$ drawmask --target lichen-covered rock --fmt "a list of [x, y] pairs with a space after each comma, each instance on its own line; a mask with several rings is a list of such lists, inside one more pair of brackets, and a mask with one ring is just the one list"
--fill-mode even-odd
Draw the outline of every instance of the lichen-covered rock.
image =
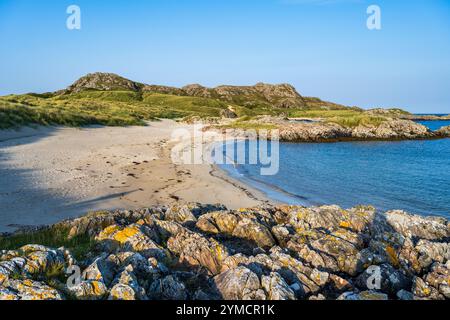
[[157, 231], [162, 239], [167, 239], [173, 236], [175, 236], [179, 233], [186, 231], [186, 230], [188, 230], [178, 223], [171, 221], [160, 220], [156, 219], [154, 222]]
[[259, 120], [251, 120], [250, 122], [270, 124], [277, 126], [280, 131], [280, 137], [281, 141], [310, 142], [335, 141], [350, 140], [370, 140], [415, 139], [439, 137], [448, 136], [445, 130], [436, 133], [431, 131], [426, 127], [413, 121], [400, 119], [393, 119], [387, 118], [378, 125], [366, 125], [362, 124], [355, 127], [345, 127], [337, 123], [323, 122], [303, 123], [299, 122], [295, 123], [285, 120], [266, 118]]
[[450, 243], [442, 243], [434, 242], [426, 240], [420, 240], [415, 248], [418, 254], [418, 262], [422, 268], [427, 268], [434, 263], [444, 263], [450, 259]]
[[214, 282], [223, 299], [228, 300], [266, 300], [266, 293], [261, 288], [261, 282], [256, 274], [247, 268], [240, 266], [235, 269], [229, 270], [216, 276]]
[[425, 281], [419, 277], [415, 277], [413, 280], [412, 292], [414, 295], [414, 299], [421, 300], [441, 300], [445, 298], [440, 294], [438, 290], [431, 286]]
[[450, 260], [445, 265], [440, 263], [434, 263], [431, 269], [431, 272], [427, 274], [424, 278], [426, 282], [431, 286], [438, 290], [439, 293], [444, 296], [448, 299], [450, 299]]
[[44, 246], [28, 245], [19, 249], [25, 254], [26, 262], [22, 270], [23, 273], [32, 274], [44, 273], [46, 271], [51, 269], [56, 270], [63, 270], [66, 264], [65, 255], [64, 251], [60, 250], [53, 250]]
[[148, 294], [151, 299], [170, 300], [187, 300], [188, 296], [187, 290], [184, 284], [175, 277], [170, 275], [162, 279], [153, 282], [148, 290]]
[[219, 205], [204, 205], [196, 203], [192, 204], [188, 204], [180, 206], [175, 205], [169, 208], [165, 213], [165, 219], [169, 221], [174, 221], [182, 224], [189, 223], [197, 223], [197, 217], [212, 211], [218, 211], [227, 209], [223, 206]]
[[86, 280], [77, 285], [68, 287], [68, 290], [72, 296], [73, 295], [75, 299], [82, 300], [100, 300], [106, 297], [108, 289], [105, 284], [101, 281], [95, 280]]
[[[0, 299], [18, 300], [23, 299], [139, 300], [152, 299], [330, 299], [367, 300], [386, 299], [417, 300], [450, 299], [450, 270], [449, 223], [443, 218], [413, 216], [402, 211], [376, 212], [374, 208], [361, 206], [346, 210], [333, 206], [312, 207], [286, 206], [273, 207], [265, 206], [247, 209], [227, 210], [222, 206], [191, 205], [94, 213], [78, 219], [68, 220], [47, 228], [71, 230], [69, 238], [79, 235], [89, 235], [96, 242], [78, 263], [69, 250], [49, 248], [41, 245], [29, 245], [13, 250], [0, 250]], [[72, 272], [79, 267], [80, 277], [74, 281]], [[379, 283], [373, 279], [375, 267], [379, 272]]]
[[295, 295], [294, 291], [290, 288], [282, 277], [277, 273], [273, 272], [268, 276], [262, 276], [261, 283], [264, 290], [266, 291], [268, 300], [295, 300]]
[[437, 130], [436, 134], [440, 135], [438, 136], [446, 137], [450, 137], [450, 126], [447, 126], [443, 127], [438, 130]]
[[114, 281], [113, 285], [110, 291], [109, 300], [143, 300], [147, 299], [145, 289], [141, 287], [136, 276], [134, 275], [133, 271], [133, 267], [130, 265], [122, 271]]
[[83, 279], [89, 281], [101, 281], [107, 286], [113, 281], [115, 274], [115, 265], [110, 261], [106, 259], [105, 255], [98, 258], [89, 266], [83, 271], [82, 276]]
[[14, 292], [9, 289], [5, 288], [2, 288], [0, 285], [0, 301], [5, 301], [20, 300], [19, 296]]
[[254, 214], [250, 213], [242, 213], [215, 212], [210, 214], [202, 216], [197, 223], [197, 227], [204, 232], [216, 234], [223, 234], [238, 238], [244, 239], [253, 242], [256, 246], [264, 248], [269, 248], [275, 245], [276, 243], [268, 227], [256, 219]]
[[[396, 269], [388, 264], [384, 264], [379, 266], [370, 266], [376, 268], [368, 268], [361, 274], [357, 277], [356, 282], [357, 286], [362, 290], [366, 290], [371, 289], [370, 285], [381, 286], [377, 289], [385, 293], [390, 294], [394, 296], [398, 291], [403, 290], [408, 290], [411, 288], [412, 282], [407, 275]], [[377, 283], [375, 277], [379, 277], [379, 283]]]
[[271, 233], [268, 228], [260, 223], [259, 223], [254, 220], [245, 218], [241, 219], [233, 231], [232, 236], [245, 239], [254, 242], [256, 246], [263, 248], [269, 248], [273, 247], [276, 243]]
[[197, 223], [197, 227], [204, 232], [217, 234], [219, 233], [228, 234], [232, 234], [238, 223], [239, 219], [237, 215], [224, 211], [220, 211], [204, 215], [200, 217]]
[[227, 248], [215, 240], [204, 237], [194, 232], [187, 231], [178, 234], [174, 237], [170, 238], [167, 243], [167, 248], [179, 257], [179, 263], [194, 266], [201, 266], [207, 269], [212, 274], [217, 274], [220, 272], [223, 260], [227, 258], [229, 254]]
[[163, 248], [158, 245], [152, 238], [157, 236], [152, 229], [137, 223], [136, 224], [132, 224], [125, 227], [121, 227], [117, 225], [113, 225], [108, 227], [102, 231], [100, 233], [96, 238], [96, 240], [104, 243], [111, 252], [120, 248], [127, 251], [132, 251], [140, 253], [144, 256], [149, 257], [165, 258], [166, 254]]
[[12, 300], [62, 300], [60, 293], [55, 289], [41, 282], [25, 279], [27, 280], [10, 280], [8, 283], [8, 288], [4, 292], [6, 293], [5, 298], [12, 298], [12, 293], [17, 297]]
[[386, 221], [395, 231], [404, 236], [410, 238], [417, 237], [415, 238], [430, 240], [441, 240], [450, 237], [450, 226], [446, 220], [442, 218], [432, 217], [425, 217], [407, 214], [405, 211], [390, 211], [385, 214]]

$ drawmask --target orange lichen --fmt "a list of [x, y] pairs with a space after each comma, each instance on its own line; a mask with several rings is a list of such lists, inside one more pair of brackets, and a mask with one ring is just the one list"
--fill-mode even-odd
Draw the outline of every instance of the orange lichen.
[[399, 267], [400, 264], [396, 250], [391, 246], [387, 246], [386, 248], [386, 252], [390, 261], [391, 264], [395, 267]]
[[342, 221], [340, 224], [340, 227], [344, 228], [348, 228], [347, 229], [351, 227], [351, 226], [350, 222], [346, 221]]

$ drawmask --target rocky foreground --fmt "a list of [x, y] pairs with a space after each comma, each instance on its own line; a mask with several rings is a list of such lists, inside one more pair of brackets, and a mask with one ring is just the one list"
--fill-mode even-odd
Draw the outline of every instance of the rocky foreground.
[[[70, 230], [69, 237], [89, 234], [95, 241], [95, 247], [87, 253], [83, 261], [76, 261], [69, 250], [62, 248], [49, 248], [38, 245], [28, 245], [13, 251], [0, 251], [0, 299], [22, 300], [29, 299], [113, 299], [127, 300], [142, 299], [228, 299], [330, 299], [353, 300], [394, 299], [450, 299], [450, 223], [444, 218], [414, 216], [401, 211], [378, 213], [371, 207], [358, 207], [347, 210], [334, 206], [308, 208], [291, 206], [244, 209], [232, 212], [221, 206], [208, 206], [193, 204], [168, 208], [160, 207], [139, 210], [95, 213], [49, 227], [56, 232], [62, 228]], [[66, 271], [76, 270], [77, 266], [81, 268], [81, 279], [68, 278]]]

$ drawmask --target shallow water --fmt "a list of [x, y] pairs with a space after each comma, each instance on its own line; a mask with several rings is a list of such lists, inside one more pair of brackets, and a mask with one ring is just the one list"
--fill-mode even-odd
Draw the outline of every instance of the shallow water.
[[[388, 142], [352, 142], [312, 144], [308, 143], [280, 143], [280, 172], [273, 176], [261, 176], [259, 165], [222, 165], [221, 167], [231, 175], [264, 192], [271, 198], [288, 204], [311, 205], [336, 204], [346, 208], [361, 204], [370, 204], [381, 210], [402, 209], [412, 213], [450, 217], [450, 139], [440, 140]], [[450, 125], [450, 121], [432, 121], [433, 129], [439, 126]]]

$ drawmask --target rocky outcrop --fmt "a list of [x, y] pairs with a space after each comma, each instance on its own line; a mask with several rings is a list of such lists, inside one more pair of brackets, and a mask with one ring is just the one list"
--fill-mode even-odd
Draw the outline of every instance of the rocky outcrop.
[[[206, 299], [258, 299], [289, 300], [298, 299], [379, 300], [394, 299], [409, 300], [450, 299], [450, 222], [443, 218], [415, 216], [402, 211], [378, 212], [372, 207], [360, 207], [344, 210], [336, 206], [328, 206], [307, 208], [295, 206], [263, 207], [230, 211], [219, 205], [209, 206], [191, 204], [186, 206], [158, 207], [132, 211], [102, 212], [63, 222], [47, 228], [70, 230], [69, 237], [88, 236], [96, 243], [79, 261], [75, 260], [70, 251], [64, 248], [51, 248], [34, 244], [11, 250], [0, 251], [0, 300], [48, 300], [71, 299], [89, 300]], [[73, 270], [80, 270], [79, 277], [73, 277]]]
[[445, 126], [447, 127], [443, 127], [436, 131], [437, 134], [444, 137], [450, 137], [450, 126]]
[[[406, 140], [433, 139], [449, 137], [450, 133], [448, 127], [434, 132], [422, 125], [413, 121], [401, 119], [386, 118], [378, 124], [369, 125], [363, 124], [355, 126], [344, 126], [337, 123], [329, 122], [323, 120], [311, 121], [291, 121], [288, 119], [266, 116], [262, 116], [248, 122], [248, 128], [271, 125], [274, 129], [278, 129], [279, 133], [278, 137], [281, 141], [294, 142], [324, 142], [347, 141], [394, 140]], [[230, 130], [223, 126], [219, 127], [213, 125], [207, 128], [223, 131]], [[242, 130], [234, 130], [237, 136], [245, 136], [250, 133]], [[269, 138], [271, 133], [269, 131]]]
[[93, 73], [85, 76], [81, 78], [74, 83], [66, 89], [65, 93], [77, 93], [83, 91], [93, 90], [106, 91], [118, 90], [135, 91], [140, 91], [145, 85], [124, 78], [112, 73]]

